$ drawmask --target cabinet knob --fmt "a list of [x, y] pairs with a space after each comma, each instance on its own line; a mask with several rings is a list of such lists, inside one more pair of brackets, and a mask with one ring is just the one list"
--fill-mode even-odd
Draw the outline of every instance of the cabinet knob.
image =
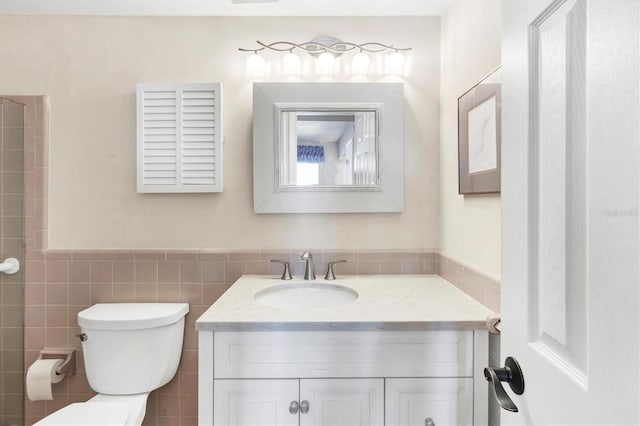
[[425, 426], [435, 426], [435, 422], [433, 421], [431, 417], [427, 417], [426, 419], [425, 417]]
[[300, 410], [301, 414], [306, 414], [309, 410], [309, 403], [307, 400], [303, 400], [300, 404]]
[[298, 413], [299, 407], [298, 402], [296, 401], [291, 401], [289, 408], [289, 410], [290, 414], [294, 415]]

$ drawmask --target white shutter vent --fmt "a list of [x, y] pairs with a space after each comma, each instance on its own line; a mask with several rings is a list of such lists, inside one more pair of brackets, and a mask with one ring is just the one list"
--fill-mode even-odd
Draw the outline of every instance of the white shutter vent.
[[205, 83], [201, 84], [137, 84], [137, 192], [142, 193], [205, 192], [222, 192], [221, 87], [220, 83]]

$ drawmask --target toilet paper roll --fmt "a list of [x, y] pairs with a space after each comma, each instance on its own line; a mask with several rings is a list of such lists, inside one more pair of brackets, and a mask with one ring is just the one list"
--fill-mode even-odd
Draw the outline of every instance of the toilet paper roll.
[[65, 376], [56, 374], [56, 369], [65, 361], [61, 359], [39, 359], [32, 364], [28, 369], [26, 379], [26, 389], [28, 398], [32, 401], [43, 400], [52, 400], [52, 384], [60, 382]]

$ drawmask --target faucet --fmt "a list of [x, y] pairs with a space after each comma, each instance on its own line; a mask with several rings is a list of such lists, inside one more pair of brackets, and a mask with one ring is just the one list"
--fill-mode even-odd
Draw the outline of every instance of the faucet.
[[310, 252], [306, 251], [301, 254], [301, 259], [306, 261], [304, 279], [307, 280], [315, 280], [316, 278], [313, 265], [313, 258]]

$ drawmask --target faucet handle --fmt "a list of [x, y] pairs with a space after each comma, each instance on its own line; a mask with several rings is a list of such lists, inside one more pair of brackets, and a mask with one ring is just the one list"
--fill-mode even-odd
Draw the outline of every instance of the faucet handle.
[[290, 268], [290, 262], [277, 259], [271, 259], [270, 262], [275, 263], [279, 263], [283, 265], [284, 267], [283, 274], [282, 272], [281, 280], [291, 280], [292, 276]]
[[336, 278], [334, 271], [334, 265], [337, 263], [345, 263], [348, 261], [346, 260], [337, 260], [329, 262], [328, 262], [327, 266], [327, 270], [324, 279], [327, 280], [335, 280]]

